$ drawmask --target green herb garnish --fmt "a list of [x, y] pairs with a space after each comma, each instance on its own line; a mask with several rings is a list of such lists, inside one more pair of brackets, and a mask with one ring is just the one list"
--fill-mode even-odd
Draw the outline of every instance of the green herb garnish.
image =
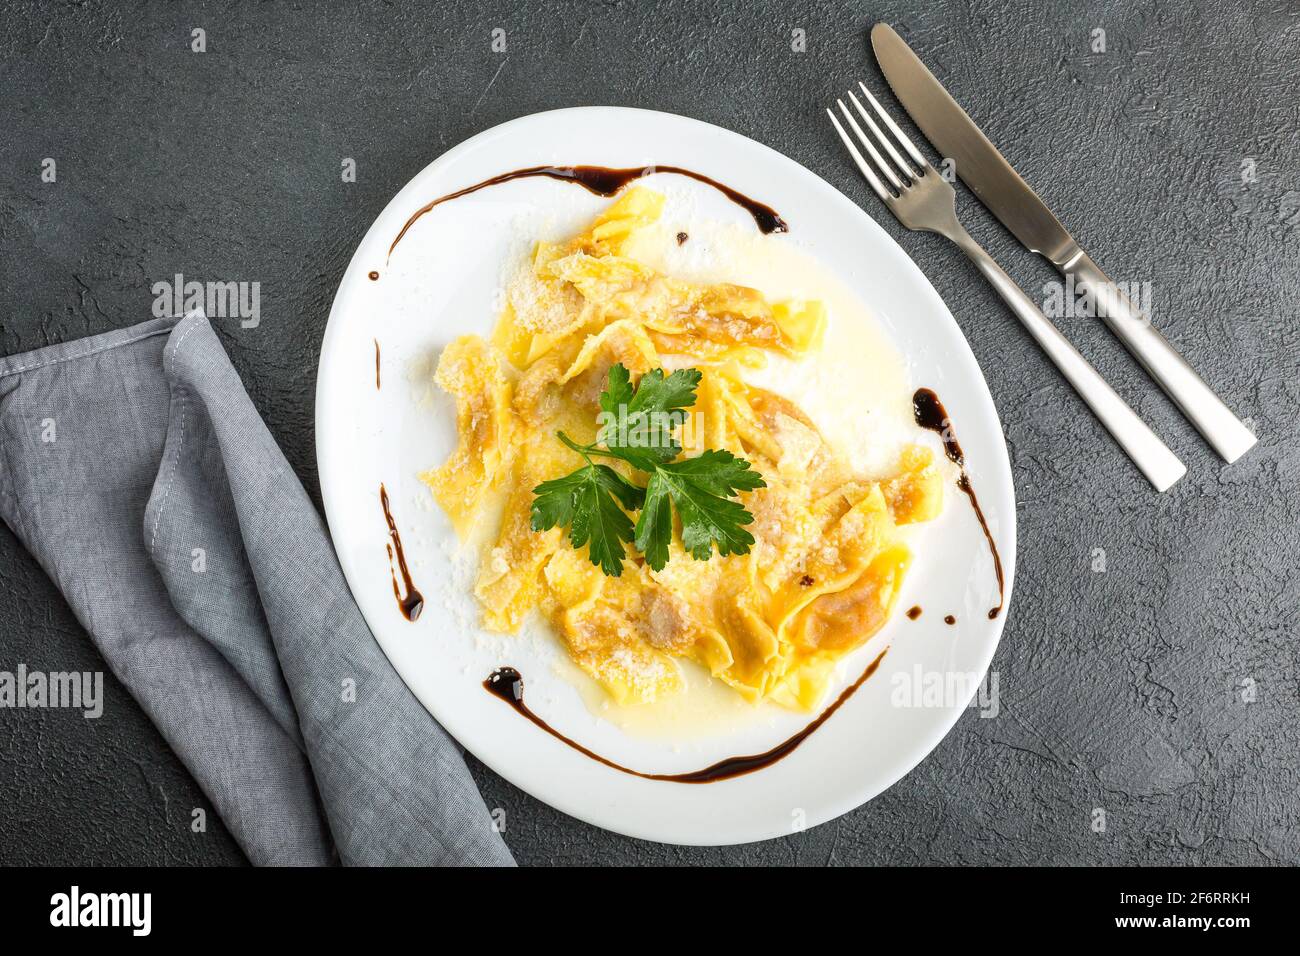
[[[735, 498], [739, 492], [765, 487], [765, 482], [747, 461], [724, 450], [709, 450], [696, 457], [677, 460], [683, 449], [673, 433], [686, 420], [686, 409], [694, 405], [701, 374], [697, 369], [678, 370], [666, 376], [661, 368], [649, 371], [633, 387], [628, 369], [620, 363], [609, 370], [607, 389], [600, 395], [601, 424], [595, 443], [581, 446], [559, 431], [557, 438], [584, 458], [586, 464], [565, 477], [544, 482], [535, 488], [530, 523], [534, 531], [567, 526], [573, 547], [588, 546], [590, 560], [609, 576], [620, 576], [626, 552], [624, 542], [632, 543], [655, 571], [666, 566], [672, 537], [674, 508], [681, 522], [684, 548], [697, 560], [709, 560], [715, 546], [721, 555], [748, 553], [755, 539], [743, 526], [755, 519]], [[618, 459], [649, 476], [644, 488], [606, 465], [593, 463], [592, 456]], [[640, 510], [635, 526], [627, 512]]]
[[626, 479], [607, 465], [593, 463], [589, 456], [598, 451], [575, 444], [561, 432], [559, 438], [584, 457], [588, 463], [567, 476], [541, 483], [532, 490], [536, 496], [531, 508], [530, 523], [532, 530], [541, 531], [557, 526], [570, 528], [570, 540], [575, 549], [588, 543], [590, 560], [610, 576], [620, 576], [625, 553], [623, 542], [634, 541], [633, 523], [623, 509], [636, 510], [644, 500], [644, 490]]

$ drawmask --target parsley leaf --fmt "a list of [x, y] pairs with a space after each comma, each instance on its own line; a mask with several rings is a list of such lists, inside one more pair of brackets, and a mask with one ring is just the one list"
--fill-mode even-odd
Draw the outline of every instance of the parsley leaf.
[[635, 531], [634, 545], [644, 553], [652, 568], [659, 570], [666, 564], [673, 531], [669, 506], [671, 500], [681, 520], [683, 544], [696, 560], [709, 560], [715, 544], [720, 555], [747, 553], [755, 540], [743, 525], [753, 522], [753, 515], [732, 498], [739, 492], [765, 487], [762, 477], [744, 460], [727, 451], [709, 450], [697, 457], [658, 466], [651, 476]]
[[[618, 363], [609, 370], [607, 387], [599, 399], [602, 421], [595, 444], [581, 446], [559, 431], [556, 437], [586, 460], [586, 465], [564, 477], [544, 482], [535, 487], [530, 522], [533, 531], [567, 526], [573, 547], [588, 546], [590, 560], [608, 576], [621, 576], [626, 542], [631, 542], [655, 571], [666, 566], [674, 531], [673, 510], [681, 520], [683, 544], [696, 560], [709, 560], [715, 547], [722, 556], [748, 553], [755, 539], [743, 526], [755, 520], [735, 496], [767, 485], [747, 461], [724, 450], [709, 450], [696, 457], [677, 461], [682, 447], [673, 434], [684, 421], [702, 376], [698, 369], [683, 369], [666, 376], [661, 368], [646, 372], [634, 388], [628, 368]], [[644, 489], [607, 465], [593, 463], [592, 456], [615, 457], [650, 475]], [[640, 510], [635, 526], [627, 512]]]
[[[556, 526], [570, 526], [569, 540], [576, 550], [587, 543], [591, 563], [599, 566], [607, 576], [620, 576], [625, 555], [624, 543], [634, 539], [633, 523], [623, 509], [636, 510], [643, 503], [644, 491], [606, 465], [593, 463], [587, 458], [587, 464], [566, 476], [541, 483], [533, 489], [535, 496], [530, 513], [530, 526], [533, 531], [543, 531]], [[584, 448], [575, 444], [562, 433], [558, 433], [561, 440], [587, 457]]]
[[634, 390], [630, 382], [630, 371], [621, 363], [611, 366], [608, 375], [608, 386], [601, 396], [602, 426], [597, 436], [597, 443], [603, 443], [609, 453], [644, 471], [652, 471], [658, 464], [671, 461], [681, 453], [681, 446], [672, 433], [685, 422], [688, 407], [696, 402], [695, 391], [703, 375], [698, 369], [680, 369], [666, 376], [660, 367], [643, 374]]

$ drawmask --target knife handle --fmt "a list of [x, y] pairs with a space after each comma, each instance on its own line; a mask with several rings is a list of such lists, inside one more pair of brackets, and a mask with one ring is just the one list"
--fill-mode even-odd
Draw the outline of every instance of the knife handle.
[[959, 224], [954, 230], [943, 232], [961, 248], [1000, 295], [1035, 340], [1157, 491], [1166, 491], [1185, 474], [1186, 468], [1178, 458], [1044, 315], [1033, 301], [977, 242], [970, 237]]
[[1081, 251], [1061, 266], [1062, 273], [1073, 276], [1077, 290], [1090, 294], [1106, 324], [1225, 461], [1231, 463], [1238, 459], [1256, 443], [1257, 437], [1247, 428], [1122, 291], [1112, 283], [1088, 255]]

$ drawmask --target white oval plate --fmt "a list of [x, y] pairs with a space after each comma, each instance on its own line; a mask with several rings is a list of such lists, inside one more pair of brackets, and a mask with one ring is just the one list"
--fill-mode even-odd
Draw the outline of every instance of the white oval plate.
[[[675, 773], [699, 769], [724, 757], [765, 751], [807, 724], [808, 716], [787, 713], [681, 745], [630, 733], [596, 717], [558, 667], [554, 640], [487, 636], [478, 628], [465, 561], [448, 522], [416, 476], [444, 460], [455, 441], [454, 406], [428, 383], [439, 349], [458, 334], [491, 330], [508, 264], [520, 261], [543, 223], [560, 233], [579, 227], [607, 202], [574, 185], [536, 177], [496, 186], [444, 205], [417, 221], [388, 261], [388, 248], [411, 214], [432, 199], [503, 172], [540, 164], [613, 166], [678, 165], [712, 177], [775, 208], [791, 226], [787, 236], [852, 288], [905, 358], [913, 385], [936, 388], [951, 413], [1004, 565], [1008, 599], [1015, 572], [1015, 514], [1012, 480], [998, 417], [976, 361], [948, 309], [912, 261], [856, 204], [791, 159], [737, 134], [680, 116], [632, 109], [595, 107], [560, 110], [521, 118], [476, 135], [427, 166], [390, 202], [361, 243], [339, 287], [324, 338], [317, 387], [316, 426], [319, 472], [327, 518], [347, 581], [375, 636], [400, 675], [443, 727], [485, 764], [528, 793], [584, 821], [635, 837], [682, 844], [732, 844], [772, 838], [833, 819], [872, 799], [919, 763], [957, 721], [993, 657], [1006, 616], [986, 618], [998, 597], [989, 550], [964, 496], [949, 484], [944, 514], [926, 527], [899, 608], [918, 603], [927, 611], [915, 622], [900, 614], [845, 663], [835, 695], [885, 646], [891, 647], [879, 669], [842, 708], [786, 758], [760, 771], [703, 786], [650, 781], [611, 770], [563, 745], [484, 691], [481, 683], [494, 667], [509, 664], [525, 674], [528, 704], [554, 726], [611, 760], [646, 771]], [[386, 485], [415, 580], [427, 599], [423, 613], [414, 624], [399, 613], [386, 552], [388, 534], [377, 493]], [[699, 208], [712, 219], [753, 221], [707, 186], [664, 173], [647, 182], [698, 189]], [[969, 684], [935, 698], [921, 692], [952, 674], [970, 675]], [[375, 341], [381, 346], [382, 388], [375, 388]], [[959, 616], [956, 627], [942, 623], [947, 612]]]

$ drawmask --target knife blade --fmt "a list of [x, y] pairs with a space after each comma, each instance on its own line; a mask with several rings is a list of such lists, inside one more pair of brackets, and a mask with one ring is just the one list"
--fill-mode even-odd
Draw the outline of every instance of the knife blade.
[[1225, 460], [1232, 463], [1257, 442], [1256, 436], [1242, 423], [1144, 315], [1104, 273], [891, 26], [879, 22], [871, 31], [872, 47], [890, 87], [921, 131], [941, 155], [954, 161], [957, 175], [1026, 248], [1045, 257], [1065, 275], [1073, 277], [1076, 290], [1090, 295], [1107, 325]]

